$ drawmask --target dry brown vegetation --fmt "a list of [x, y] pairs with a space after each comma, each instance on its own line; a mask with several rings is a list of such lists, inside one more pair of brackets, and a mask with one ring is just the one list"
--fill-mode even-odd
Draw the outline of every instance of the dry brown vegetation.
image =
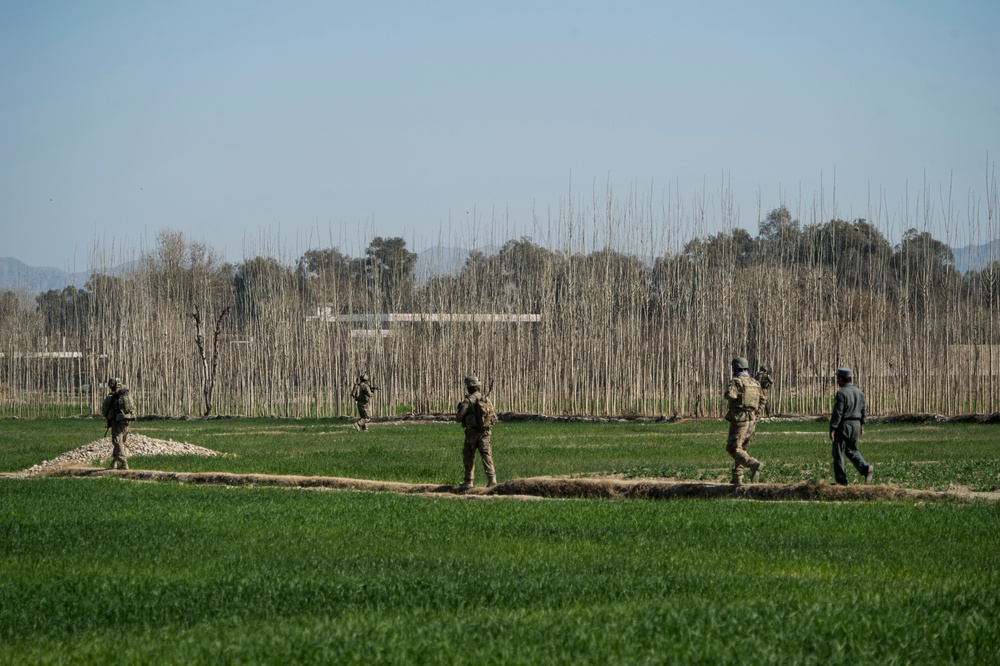
[[301, 489], [342, 490], [447, 496], [457, 495], [468, 498], [665, 500], [670, 499], [739, 499], [763, 501], [877, 501], [896, 500], [927, 501], [984, 499], [997, 500], [997, 493], [973, 493], [966, 491], [941, 491], [908, 489], [885, 485], [836, 486], [817, 481], [794, 484], [766, 483], [737, 486], [729, 484], [699, 481], [676, 481], [660, 479], [642, 479], [632, 480], [579, 478], [575, 479], [541, 477], [509, 480], [491, 488], [480, 487], [464, 490], [455, 485], [420, 484], [334, 477], [206, 472], [169, 472], [150, 470], [109, 470], [75, 466], [59, 466], [41, 471], [35, 475], [88, 477], [108, 475], [130, 480], [185, 483], [201, 485], [272, 487]]
[[[757, 237], [735, 226], [736, 217], [725, 195], [719, 210], [670, 203], [658, 208], [631, 197], [621, 202], [611, 194], [585, 211], [570, 207], [546, 221], [536, 221], [537, 239], [505, 240], [504, 221], [477, 224], [456, 235], [452, 244], [500, 250], [489, 254], [474, 251], [460, 272], [417, 282], [413, 254], [402, 239], [375, 237], [358, 258], [334, 248], [312, 248], [295, 257], [279, 241], [234, 265], [223, 262], [212, 249], [165, 230], [151, 249], [97, 247], [93, 264], [97, 271], [86, 287], [42, 294], [31, 309], [9, 293], [0, 298], [0, 415], [40, 415], [52, 403], [83, 413], [98, 409], [106, 376], [117, 375], [132, 387], [141, 413], [204, 414], [211, 405], [216, 413], [299, 417], [343, 415], [354, 410], [348, 395], [354, 374], [366, 369], [381, 390], [373, 406], [376, 415], [449, 412], [460, 397], [462, 376], [474, 373], [495, 384], [494, 399], [502, 411], [576, 415], [661, 416], [718, 416], [724, 411], [719, 397], [734, 354], [773, 368], [777, 382], [771, 399], [782, 413], [818, 414], [828, 409], [835, 367], [853, 366], [875, 414], [922, 412], [953, 414], [1000, 411], [1000, 261], [964, 276], [956, 270], [948, 243], [920, 230], [938, 226], [958, 231], [950, 202], [936, 206], [926, 191], [914, 206], [890, 212], [880, 203], [869, 220], [825, 219], [821, 206], [805, 207], [801, 221], [782, 205], [761, 218]], [[984, 200], [970, 200], [966, 237], [980, 243], [998, 239], [996, 179]], [[423, 321], [392, 321], [391, 313], [421, 314]], [[514, 314], [540, 315], [540, 321], [502, 321]], [[907, 229], [893, 246], [887, 229]], [[710, 222], [729, 231], [704, 235]]]

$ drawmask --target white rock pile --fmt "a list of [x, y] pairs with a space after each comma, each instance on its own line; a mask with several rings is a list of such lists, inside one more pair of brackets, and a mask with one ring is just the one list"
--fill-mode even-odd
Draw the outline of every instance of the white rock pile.
[[[110, 460], [112, 455], [112, 443], [110, 437], [105, 437], [63, 454], [53, 459], [35, 465], [14, 475], [17, 479], [40, 475], [56, 467], [88, 465], [97, 460]], [[186, 443], [156, 439], [131, 432], [127, 437], [126, 452], [128, 458], [154, 456], [179, 456], [183, 455], [206, 456], [218, 456], [222, 454], [210, 449]]]

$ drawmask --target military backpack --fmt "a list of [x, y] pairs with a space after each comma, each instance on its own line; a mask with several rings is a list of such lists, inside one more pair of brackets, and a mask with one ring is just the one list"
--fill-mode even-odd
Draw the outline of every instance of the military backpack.
[[745, 378], [737, 378], [737, 384], [740, 389], [737, 401], [736, 406], [740, 411], [748, 413], [756, 411], [760, 405], [761, 393], [761, 385], [754, 379], [747, 377]]
[[495, 407], [487, 397], [481, 396], [475, 402], [473, 407], [475, 415], [476, 427], [483, 429], [489, 429], [498, 422], [498, 413]]
[[127, 421], [134, 419], [134, 413], [135, 409], [134, 402], [131, 397], [128, 389], [124, 388], [118, 395], [117, 404], [117, 411], [122, 413]]

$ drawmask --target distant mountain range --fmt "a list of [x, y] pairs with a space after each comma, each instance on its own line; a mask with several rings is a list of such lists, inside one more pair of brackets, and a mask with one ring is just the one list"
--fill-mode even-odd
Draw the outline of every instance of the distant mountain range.
[[7, 291], [29, 292], [35, 294], [55, 289], [61, 290], [70, 284], [81, 289], [90, 277], [91, 271], [74, 273], [51, 267], [32, 267], [14, 258], [4, 257], [0, 259], [0, 292]]
[[952, 250], [956, 269], [963, 273], [987, 267], [993, 261], [1000, 261], [1000, 238], [991, 242], [978, 245], [971, 245]]
[[[50, 267], [31, 267], [14, 258], [4, 257], [0, 259], [0, 293], [9, 290], [34, 294], [56, 289], [60, 290], [69, 285], [83, 288], [93, 271], [71, 273], [67, 271]], [[432, 277], [457, 273], [464, 265], [471, 251], [463, 248], [436, 246], [417, 253], [415, 272], [418, 282], [424, 282]], [[953, 250], [956, 268], [963, 273], [984, 268], [993, 260], [1000, 260], [1000, 239], [988, 243], [967, 246]], [[485, 254], [494, 254], [501, 248], [491, 246], [478, 249]]]
[[[423, 283], [431, 277], [454, 274], [460, 271], [465, 264], [472, 251], [466, 249], [440, 246], [436, 246], [417, 253], [417, 258], [415, 270], [415, 275], [418, 282]], [[478, 251], [486, 255], [496, 254], [500, 248], [492, 246], [478, 249]]]

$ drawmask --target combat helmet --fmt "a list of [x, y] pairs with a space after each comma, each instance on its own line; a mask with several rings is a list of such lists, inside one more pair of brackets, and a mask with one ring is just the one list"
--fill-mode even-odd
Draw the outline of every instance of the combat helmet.
[[107, 387], [113, 391], [117, 389], [120, 385], [120, 381], [118, 377], [110, 377], [107, 381]]
[[480, 388], [480, 382], [478, 378], [474, 376], [466, 376], [464, 381], [466, 388]]
[[368, 373], [364, 372], [363, 372], [359, 374], [358, 379], [359, 382], [365, 382], [369, 381], [369, 377]]
[[749, 363], [747, 359], [743, 357], [737, 357], [732, 360], [731, 365], [733, 370], [749, 370]]

